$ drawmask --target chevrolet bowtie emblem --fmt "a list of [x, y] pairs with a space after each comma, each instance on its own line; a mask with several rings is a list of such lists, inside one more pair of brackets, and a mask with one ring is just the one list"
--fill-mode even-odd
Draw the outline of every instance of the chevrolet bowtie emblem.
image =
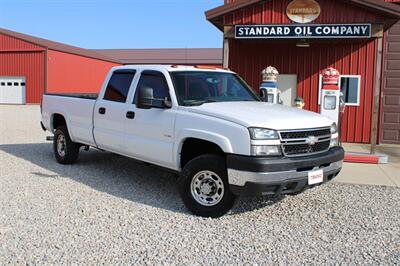
[[310, 136], [306, 139], [306, 143], [310, 145], [313, 145], [317, 143], [318, 139], [318, 138], [314, 136]]

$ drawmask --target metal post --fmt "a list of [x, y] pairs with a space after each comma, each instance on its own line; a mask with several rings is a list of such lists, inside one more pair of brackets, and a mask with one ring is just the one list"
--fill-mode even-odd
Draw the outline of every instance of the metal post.
[[383, 44], [382, 37], [377, 38], [376, 62], [375, 83], [373, 96], [373, 104], [372, 121], [371, 140], [370, 138], [371, 146], [370, 153], [375, 155], [376, 151], [377, 139], [378, 134], [377, 129], [378, 131], [378, 125], [379, 121], [378, 121], [380, 97], [381, 84], [382, 62]]
[[223, 66], [224, 68], [228, 68], [229, 66], [229, 39], [225, 38], [224, 37], [223, 46]]

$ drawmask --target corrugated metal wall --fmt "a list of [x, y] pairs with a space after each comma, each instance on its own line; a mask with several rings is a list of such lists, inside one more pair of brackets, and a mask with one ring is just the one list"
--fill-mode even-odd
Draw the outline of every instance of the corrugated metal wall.
[[[297, 94], [305, 99], [306, 109], [319, 112], [318, 98], [319, 80], [319, 72], [323, 69], [330, 66], [337, 68], [342, 74], [355, 75], [361, 75], [360, 106], [347, 106], [343, 121], [342, 136], [344, 141], [349, 142], [369, 143], [371, 130], [372, 100], [375, 73], [376, 41], [339, 41], [333, 42], [311, 41], [311, 48], [297, 48], [294, 40], [285, 42], [237, 40], [231, 39], [229, 43], [229, 67], [245, 78], [254, 88], [258, 88], [261, 81], [260, 71], [268, 65], [276, 66], [281, 74], [298, 74]], [[246, 24], [286, 24], [291, 23], [286, 15], [286, 8], [290, 0], [275, 0], [247, 7], [227, 15], [223, 18], [225, 25]], [[321, 7], [321, 15], [314, 23], [332, 23], [381, 22], [383, 18], [369, 11], [339, 1], [327, 0], [317, 0]]]
[[118, 64], [85, 57], [75, 55], [51, 50], [48, 50], [48, 92], [53, 93], [98, 93], [101, 87], [103, 81], [110, 68], [118, 65]]
[[45, 66], [45, 49], [39, 46], [0, 34], [0, 76], [22, 76], [26, 78], [26, 103], [39, 103], [44, 90]]
[[[285, 24], [292, 23], [288, 18], [286, 14], [286, 9], [291, 0], [274, 0], [272, 1], [264, 2], [261, 4], [256, 4], [242, 9], [225, 16], [224, 21], [224, 25], [237, 24]], [[382, 22], [383, 18], [372, 12], [353, 5], [347, 4], [343, 1], [327, 0], [317, 0], [321, 7], [321, 15], [312, 23], [338, 23], [375, 22]]]
[[337, 68], [342, 74], [355, 75], [361, 75], [361, 83], [360, 106], [347, 106], [343, 123], [342, 136], [345, 141], [350, 142], [361, 142], [368, 143], [370, 139], [372, 99], [375, 65], [375, 42], [351, 44], [312, 44], [310, 48], [297, 48], [294, 43], [281, 43], [277, 44], [255, 43], [230, 40], [230, 59], [229, 64], [231, 69], [240, 74], [253, 88], [257, 88], [261, 82], [261, 70], [270, 65], [277, 67], [281, 74], [297, 74], [298, 83], [297, 88], [297, 94], [305, 99], [305, 108], [319, 113], [318, 97], [319, 79], [319, 72], [323, 69], [330, 66]]

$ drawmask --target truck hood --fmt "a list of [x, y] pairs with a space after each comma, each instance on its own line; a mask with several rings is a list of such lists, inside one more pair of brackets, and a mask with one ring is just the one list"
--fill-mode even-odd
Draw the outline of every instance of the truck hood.
[[268, 128], [278, 130], [316, 128], [330, 126], [333, 122], [331, 120], [311, 111], [301, 110], [297, 108], [281, 105], [262, 102], [218, 102], [214, 103], [206, 103], [199, 106], [188, 107], [188, 111], [191, 112], [227, 120], [247, 127], [253, 127]]

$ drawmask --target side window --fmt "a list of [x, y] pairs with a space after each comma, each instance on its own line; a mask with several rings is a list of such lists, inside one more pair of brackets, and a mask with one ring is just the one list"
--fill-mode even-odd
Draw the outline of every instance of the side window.
[[153, 71], [143, 71], [138, 84], [137, 87], [135, 94], [135, 103], [137, 98], [138, 92], [140, 88], [147, 87], [153, 88], [153, 97], [159, 99], [169, 98], [169, 89], [168, 85], [164, 76], [161, 72]]
[[128, 94], [129, 93], [129, 89], [133, 80], [134, 76], [136, 72], [135, 70], [116, 70], [112, 75], [107, 86], [103, 99], [106, 100], [118, 102], [125, 102]]

